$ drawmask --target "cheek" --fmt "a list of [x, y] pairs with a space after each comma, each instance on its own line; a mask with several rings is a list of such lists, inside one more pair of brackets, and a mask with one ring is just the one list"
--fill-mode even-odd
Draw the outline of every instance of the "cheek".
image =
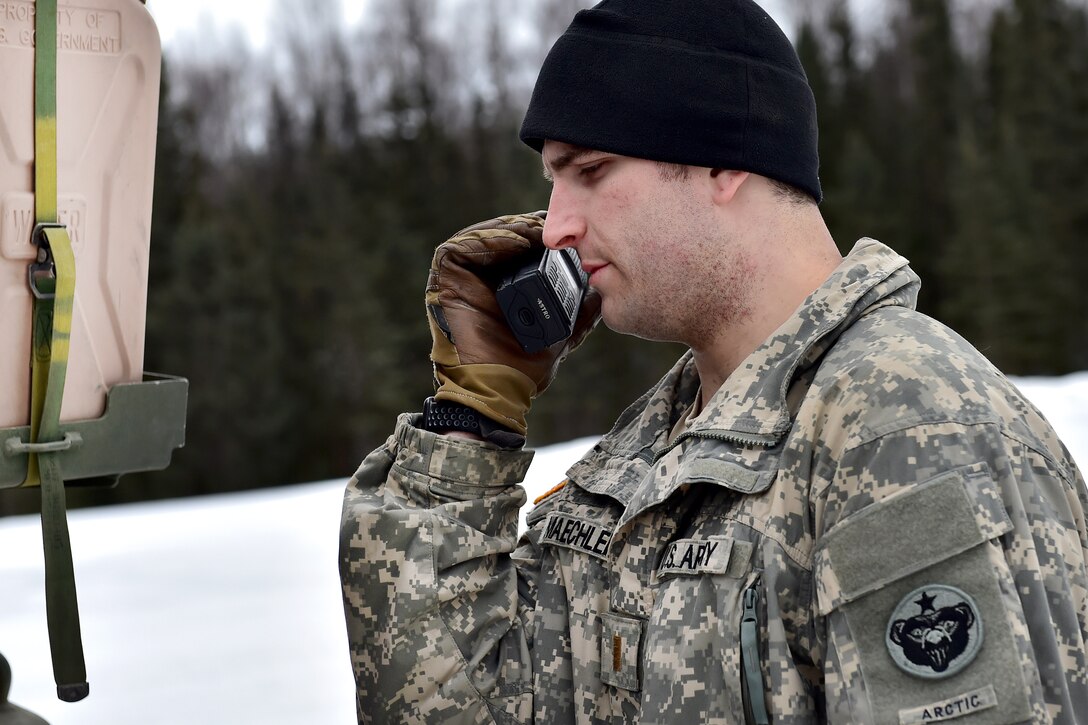
[[612, 182], [605, 180], [597, 189], [592, 203], [596, 216], [607, 219], [626, 219], [638, 211], [640, 205], [636, 196], [627, 185]]

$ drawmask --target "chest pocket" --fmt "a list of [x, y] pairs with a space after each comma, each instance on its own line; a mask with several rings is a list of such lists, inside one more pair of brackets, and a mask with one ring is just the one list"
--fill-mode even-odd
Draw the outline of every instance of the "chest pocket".
[[[647, 618], [614, 611], [602, 614], [601, 659], [601, 678], [603, 682], [626, 690], [640, 691], [643, 669], [653, 672], [663, 668], [676, 666], [675, 676], [666, 676], [672, 687], [682, 684], [683, 662], [660, 662], [660, 652], [672, 650], [678, 659], [682, 653], [675, 645], [663, 645], [665, 631], [673, 631], [676, 642], [682, 642], [684, 633], [691, 634], [699, 624], [688, 619], [707, 620], [705, 612], [696, 616], [698, 600], [703, 593], [709, 592], [708, 603], [729, 599], [718, 596], [725, 589], [736, 592], [744, 587], [754, 544], [722, 536], [714, 536], [706, 539], [688, 539], [671, 542], [653, 576], [660, 607]], [[651, 627], [650, 648], [647, 652], [642, 645], [648, 623]], [[739, 607], [733, 607], [737, 616], [725, 615], [719, 622], [739, 621]], [[682, 577], [686, 579], [669, 586], [667, 581]], [[681, 610], [686, 608], [690, 610], [687, 620]], [[719, 613], [710, 608], [711, 617]]]
[[[640, 703], [639, 723], [656, 724], [676, 722], [678, 716], [689, 722], [743, 723], [744, 703], [740, 638], [744, 592], [752, 587], [759, 575], [754, 566], [760, 534], [753, 529], [734, 520], [743, 495], [724, 487], [697, 483], [681, 490], [669, 504], [658, 507], [621, 535], [626, 545], [617, 564], [618, 585], [613, 592], [611, 617], [619, 616], [632, 625], [631, 633], [640, 637], [642, 651], [636, 665], [625, 657], [612, 660], [602, 656], [602, 680], [617, 687], [635, 691]], [[621, 672], [607, 672], [609, 666], [617, 664], [629, 670], [630, 677], [617, 677]], [[607, 654], [607, 640], [602, 641], [602, 655]], [[647, 596], [632, 596], [637, 589]]]
[[710, 721], [728, 723], [742, 721], [745, 705], [742, 678], [741, 624], [744, 613], [745, 592], [753, 588], [760, 575], [751, 567], [755, 550], [754, 533], [734, 525], [728, 534], [703, 537], [697, 535], [672, 542], [664, 549], [653, 576], [656, 600], [646, 625], [644, 668], [642, 680], [643, 722], [656, 723], [673, 722], [672, 713], [683, 712], [693, 714], [692, 722]]
[[943, 474], [902, 494], [874, 504], [838, 524], [820, 542], [815, 561], [819, 613], [828, 617], [829, 641], [827, 669], [835, 672], [828, 682], [841, 682], [840, 692], [828, 691], [828, 709], [846, 720], [898, 725], [950, 721], [967, 725], [1002, 725], [1032, 718], [1021, 654], [1027, 632], [997, 538], [1012, 528], [992, 479], [981, 464]]

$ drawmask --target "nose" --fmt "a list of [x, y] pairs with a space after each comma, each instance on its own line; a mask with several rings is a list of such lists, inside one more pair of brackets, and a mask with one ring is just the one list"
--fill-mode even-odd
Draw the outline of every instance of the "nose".
[[549, 249], [558, 249], [575, 246], [584, 238], [586, 230], [584, 215], [580, 212], [573, 196], [557, 179], [553, 186], [543, 232], [543, 242]]

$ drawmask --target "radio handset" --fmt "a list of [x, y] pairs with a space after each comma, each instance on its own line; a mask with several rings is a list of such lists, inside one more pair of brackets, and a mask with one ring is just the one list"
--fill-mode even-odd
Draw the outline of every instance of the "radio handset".
[[528, 262], [503, 279], [496, 290], [496, 297], [508, 324], [522, 348], [528, 353], [537, 352], [571, 336], [588, 284], [588, 276], [582, 268], [577, 254], [571, 247], [558, 250], [546, 249], [533, 253]]

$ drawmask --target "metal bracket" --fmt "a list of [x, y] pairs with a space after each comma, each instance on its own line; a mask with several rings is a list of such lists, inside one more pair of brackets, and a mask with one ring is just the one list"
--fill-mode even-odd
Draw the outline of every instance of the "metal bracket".
[[166, 468], [175, 449], [184, 446], [188, 385], [186, 379], [145, 373], [144, 382], [117, 384], [108, 393], [105, 413], [98, 419], [60, 423], [64, 441], [33, 444], [25, 443], [30, 437], [29, 426], [0, 429], [0, 490], [21, 486], [25, 480], [29, 453], [56, 453], [67, 485], [115, 483], [118, 475]]

